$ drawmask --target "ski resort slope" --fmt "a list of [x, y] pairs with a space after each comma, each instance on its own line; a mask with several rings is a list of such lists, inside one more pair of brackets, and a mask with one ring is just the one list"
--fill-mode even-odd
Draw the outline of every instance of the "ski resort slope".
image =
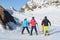
[[[51, 6], [47, 8], [43, 8], [41, 9], [37, 8], [33, 11], [27, 11], [24, 13], [20, 13], [16, 14], [18, 13], [13, 14], [14, 17], [19, 18], [20, 21], [24, 20], [24, 18], [27, 18], [28, 20], [28, 22], [31, 18], [32, 17], [34, 16], [37, 22], [39, 22], [40, 25], [42, 23], [40, 22], [44, 19], [44, 15], [45, 17], [46, 15], [51, 22], [53, 26], [54, 25], [60, 26], [60, 7], [57, 7]], [[18, 15], [18, 16], [17, 17], [17, 15]]]
[[[27, 18], [29, 22], [31, 20], [31, 16], [32, 18], [34, 16], [38, 24], [37, 27], [38, 35], [35, 35], [35, 32], [33, 30], [33, 35], [31, 36], [28, 34], [26, 30], [25, 29], [23, 36], [21, 33], [21, 29], [22, 31], [21, 27], [18, 28], [17, 26], [17, 29], [12, 31], [7, 30], [1, 31], [0, 29], [0, 40], [60, 40], [60, 7], [53, 7], [51, 6], [47, 8], [43, 8], [41, 9], [37, 8], [33, 11], [27, 11], [24, 13], [18, 13], [20, 12], [13, 13], [13, 15], [14, 17], [19, 19], [18, 23], [19, 22], [20, 22], [24, 20], [24, 18]], [[47, 16], [49, 20], [50, 20], [52, 25], [50, 26], [49, 27], [50, 33], [49, 31], [50, 35], [48, 36], [44, 36], [43, 32], [42, 34], [41, 22], [44, 18], [44, 16]], [[30, 27], [32, 26], [29, 26], [30, 31], [31, 30]]]

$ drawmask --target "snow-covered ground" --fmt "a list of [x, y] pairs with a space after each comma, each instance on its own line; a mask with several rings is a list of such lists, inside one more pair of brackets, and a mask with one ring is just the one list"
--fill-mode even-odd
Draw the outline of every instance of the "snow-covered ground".
[[31, 36], [25, 31], [26, 32], [22, 35], [20, 31], [21, 30], [17, 30], [11, 31], [7, 30], [3, 32], [0, 31], [0, 40], [60, 40], [60, 30], [59, 26], [53, 26], [55, 27], [51, 26], [50, 34], [52, 34], [48, 36], [44, 36], [41, 31], [38, 30], [39, 34], [37, 35], [35, 35], [34, 31], [32, 36]]
[[[13, 14], [14, 17], [19, 19], [18, 23], [19, 22], [20, 22], [24, 20], [24, 18], [27, 18], [29, 22], [31, 20], [31, 16], [32, 18], [34, 16], [38, 24], [37, 28], [38, 32], [38, 36], [37, 34], [36, 36], [34, 31], [32, 36], [31, 36], [28, 34], [26, 30], [25, 29], [23, 36], [21, 33], [22, 28], [21, 27], [17, 27], [17, 29], [12, 31], [8, 30], [2, 31], [0, 29], [0, 40], [60, 40], [60, 7], [55, 7], [51, 6], [47, 8], [43, 8], [41, 9], [37, 8], [33, 11], [27, 11], [23, 14], [18, 12], [14, 13]], [[43, 20], [44, 16], [47, 16], [49, 20], [50, 20], [52, 25], [50, 27], [49, 25], [50, 35], [48, 36], [44, 36], [43, 32], [42, 34], [41, 21]], [[29, 28], [30, 30], [30, 25]]]

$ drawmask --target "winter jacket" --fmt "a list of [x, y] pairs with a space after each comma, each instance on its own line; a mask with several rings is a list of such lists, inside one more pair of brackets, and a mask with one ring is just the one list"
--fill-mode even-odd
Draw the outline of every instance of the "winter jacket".
[[26, 20], [24, 20], [23, 23], [23, 27], [28, 27], [28, 23], [30, 23]]
[[44, 26], [48, 26], [49, 23], [51, 26], [51, 22], [47, 19], [45, 19], [43, 20], [41, 25], [45, 24], [44, 25]]
[[33, 18], [30, 22], [30, 23], [32, 27], [36, 26], [36, 22]]

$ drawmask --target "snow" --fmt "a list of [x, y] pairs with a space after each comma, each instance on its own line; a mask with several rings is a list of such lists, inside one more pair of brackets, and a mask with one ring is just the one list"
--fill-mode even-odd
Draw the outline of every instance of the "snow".
[[[59, 7], [52, 7], [51, 6], [47, 8], [38, 9], [38, 8], [33, 11], [28, 11], [23, 14], [22, 13], [19, 13], [18, 14], [16, 13], [16, 14], [13, 14], [14, 17], [16, 17], [17, 16], [17, 18], [19, 18], [19, 20], [21, 20], [22, 21], [24, 18], [27, 18], [29, 20], [31, 19], [31, 17], [33, 17], [33, 16], [39, 20], [37, 22], [41, 22], [44, 17], [44, 16], [47, 16], [50, 21], [51, 21], [52, 25], [60, 25], [59, 21], [60, 21], [60, 17], [59, 17], [60, 16], [60, 8]], [[38, 11], [37, 10], [38, 10]], [[17, 15], [18, 15], [18, 16]], [[57, 19], [57, 20], [56, 20]]]
[[35, 32], [31, 37], [26, 31], [25, 34], [22, 35], [20, 32], [21, 31], [10, 31], [0, 32], [0, 40], [52, 40], [50, 39], [54, 40], [58, 40], [56, 39], [60, 40], [60, 34], [59, 27], [55, 29], [55, 26], [54, 29], [51, 30], [51, 32], [52, 32], [50, 36], [45, 36], [41, 33], [38, 34], [40, 35], [35, 35]]
[[[34, 31], [32, 36], [31, 36], [28, 34], [26, 30], [25, 29], [23, 36], [21, 33], [22, 27], [16, 27], [17, 29], [10, 31], [12, 30], [3, 30], [1, 31], [0, 29], [0, 40], [60, 40], [60, 7], [50, 6], [49, 7], [40, 9], [38, 8], [37, 8], [33, 11], [27, 11], [24, 13], [23, 14], [18, 12], [16, 13], [14, 12], [12, 16], [13, 16], [19, 19], [18, 23], [19, 22], [20, 22], [24, 20], [24, 18], [27, 18], [29, 22], [31, 20], [31, 16], [32, 18], [34, 16], [38, 24], [37, 26], [38, 34], [39, 35], [35, 35], [35, 33]], [[50, 35], [48, 36], [44, 36], [44, 34], [42, 32], [41, 26], [41, 22], [44, 18], [44, 16], [47, 16], [49, 20], [50, 20], [52, 25], [50, 27], [49, 25]], [[30, 27], [29, 25], [29, 28], [31, 31]], [[1, 27], [1, 26], [0, 25], [0, 27]]]

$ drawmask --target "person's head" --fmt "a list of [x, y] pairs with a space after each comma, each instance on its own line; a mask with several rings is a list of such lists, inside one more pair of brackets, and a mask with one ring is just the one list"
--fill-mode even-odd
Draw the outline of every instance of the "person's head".
[[34, 17], [31, 18], [34, 19]]
[[28, 20], [26, 18], [23, 20]]
[[45, 19], [47, 19], [47, 16], [45, 16]]

